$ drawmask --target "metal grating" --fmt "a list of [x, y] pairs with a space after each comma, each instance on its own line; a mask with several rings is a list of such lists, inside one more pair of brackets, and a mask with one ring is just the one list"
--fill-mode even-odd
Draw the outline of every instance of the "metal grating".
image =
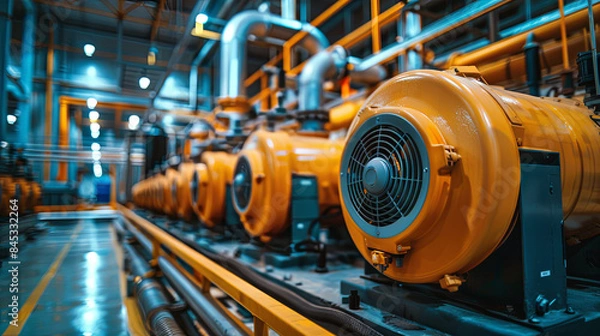
[[[350, 201], [357, 213], [366, 223], [380, 227], [388, 226], [407, 216], [414, 209], [423, 187], [424, 178], [423, 174], [424, 168], [419, 147], [411, 136], [394, 125], [380, 124], [372, 127], [362, 134], [354, 143], [354, 147], [351, 151], [346, 177], [347, 190]], [[378, 163], [386, 174], [380, 174], [378, 183], [381, 190], [374, 190], [365, 183], [365, 179], [369, 178], [366, 171], [373, 162]]]

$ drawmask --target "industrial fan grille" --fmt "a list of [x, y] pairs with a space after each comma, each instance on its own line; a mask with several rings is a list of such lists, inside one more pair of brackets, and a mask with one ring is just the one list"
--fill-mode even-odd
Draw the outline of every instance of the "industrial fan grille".
[[248, 160], [245, 156], [240, 156], [238, 161], [234, 172], [233, 191], [233, 195], [235, 202], [239, 209], [245, 210], [249, 203], [252, 191], [252, 173], [250, 164]]
[[[365, 231], [375, 236], [393, 235], [403, 231], [415, 218], [423, 204], [428, 184], [428, 158], [424, 143], [417, 130], [406, 120], [394, 114], [381, 114], [373, 117], [362, 124], [349, 140], [343, 154], [341, 184], [345, 204], [355, 220]], [[367, 170], [375, 171], [374, 164], [381, 167], [377, 174], [369, 176]]]

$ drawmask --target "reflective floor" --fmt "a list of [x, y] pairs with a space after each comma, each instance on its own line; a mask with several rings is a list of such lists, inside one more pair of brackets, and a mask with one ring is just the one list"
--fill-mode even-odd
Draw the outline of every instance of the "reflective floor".
[[[35, 241], [21, 243], [19, 274], [19, 328], [9, 327], [10, 317], [8, 304], [11, 298], [9, 291], [11, 276], [8, 271], [11, 266], [5, 260], [0, 275], [0, 332], [8, 335], [35, 335], [137, 335], [145, 332], [138, 331], [141, 324], [133, 300], [123, 298], [123, 276], [120, 270], [121, 258], [121, 250], [114, 240], [115, 234], [109, 220], [69, 220], [49, 223], [47, 232], [39, 234]], [[138, 321], [128, 322], [128, 306], [134, 312], [133, 319]]]

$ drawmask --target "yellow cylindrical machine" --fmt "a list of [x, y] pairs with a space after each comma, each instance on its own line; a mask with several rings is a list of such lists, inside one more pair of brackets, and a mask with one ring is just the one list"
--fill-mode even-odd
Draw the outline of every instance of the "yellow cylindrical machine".
[[179, 172], [172, 168], [168, 168], [165, 173], [163, 178], [158, 179], [160, 191], [159, 193], [162, 193], [162, 198], [160, 201], [159, 209], [165, 214], [171, 216], [177, 216], [177, 193], [176, 182], [179, 176]]
[[30, 206], [33, 211], [33, 208], [41, 203], [41, 196], [42, 192], [40, 184], [36, 182], [32, 181], [30, 183]]
[[225, 213], [226, 189], [231, 182], [233, 174], [233, 169], [236, 159], [236, 155], [225, 152], [204, 152], [201, 158], [201, 164], [197, 165], [192, 179], [191, 188], [191, 192], [193, 208], [199, 218], [207, 227], [211, 228], [223, 222]]
[[16, 192], [16, 186], [13, 182], [12, 176], [7, 175], [0, 175], [0, 200], [2, 205], [6, 205], [0, 209], [0, 216], [8, 216], [9, 212], [10, 212], [9, 201]]
[[13, 185], [14, 183], [15, 192], [11, 198], [15, 198], [19, 200], [18, 204], [19, 206], [19, 211], [23, 212], [31, 210], [30, 193], [31, 187], [31, 183], [22, 177], [17, 177], [12, 180]]
[[177, 216], [185, 220], [189, 220], [193, 217], [194, 213], [192, 206], [192, 201], [190, 189], [190, 185], [192, 180], [195, 169], [195, 163], [191, 162], [184, 162], [179, 167], [179, 173], [178, 177], [174, 181], [176, 190], [176, 194], [177, 198], [176, 201], [177, 212]]
[[[350, 128], [340, 167], [340, 190], [347, 227], [355, 244], [367, 260], [390, 278], [409, 283], [435, 282], [447, 275], [460, 275], [475, 267], [490, 255], [510, 232], [516, 219], [520, 182], [520, 166], [519, 147], [560, 152], [565, 236], [572, 243], [600, 234], [600, 127], [590, 118], [591, 112], [575, 100], [543, 99], [504, 90], [486, 85], [479, 80], [476, 69], [457, 69], [445, 72], [423, 70], [408, 72], [391, 79], [372, 94]], [[402, 266], [396, 266], [391, 260], [403, 255]]]
[[323, 138], [298, 135], [291, 135], [284, 131], [271, 132], [260, 130], [253, 133], [248, 139], [239, 155], [234, 174], [233, 191], [234, 206], [240, 217], [247, 232], [251, 235], [266, 240], [283, 232], [287, 227], [289, 220], [292, 174], [302, 174], [316, 176], [318, 182], [319, 204], [323, 208], [339, 204], [338, 183], [338, 170], [343, 141], [333, 141]]

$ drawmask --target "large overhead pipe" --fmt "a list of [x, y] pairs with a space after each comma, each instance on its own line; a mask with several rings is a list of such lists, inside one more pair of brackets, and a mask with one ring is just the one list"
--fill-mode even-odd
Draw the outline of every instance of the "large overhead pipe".
[[294, 20], [285, 19], [271, 14], [255, 11], [245, 11], [234, 16], [225, 27], [221, 36], [220, 75], [221, 79], [219, 104], [228, 112], [244, 113], [250, 110], [243, 81], [246, 77], [246, 46], [249, 35], [253, 35], [257, 37], [274, 36], [278, 34], [277, 30], [290, 30], [294, 32], [306, 32], [306, 37], [300, 41], [300, 45], [312, 54], [316, 53], [328, 47], [329, 42], [322, 32], [310, 24]]
[[17, 142], [23, 145], [28, 143], [31, 125], [32, 98], [33, 86], [34, 57], [35, 41], [35, 20], [36, 16], [34, 3], [30, 0], [23, 0], [22, 3], [25, 10], [25, 16], [23, 22], [23, 30], [21, 71], [21, 82], [24, 88], [24, 94], [27, 100], [24, 102], [20, 102], [18, 107], [21, 113], [19, 122], [21, 126], [19, 129]]
[[169, 283], [188, 305], [195, 314], [214, 335], [243, 335], [235, 326], [203, 293], [189, 280], [168, 260], [163, 257], [159, 257], [158, 264], [161, 270]]
[[370, 68], [378, 64], [382, 64], [390, 61], [396, 58], [397, 56], [418, 45], [432, 40], [462, 25], [486, 14], [511, 1], [509, 0], [496, 0], [484, 1], [480, 0], [472, 3], [466, 6], [426, 27], [418, 34], [412, 37], [389, 46], [379, 52], [368, 57], [356, 67], [357, 71]]
[[[498, 84], [507, 80], [521, 79], [525, 75], [526, 69], [525, 60], [525, 56], [522, 52], [521, 54], [515, 55], [500, 59], [494, 62], [478, 66], [480, 73], [487, 83], [492, 84]], [[559, 41], [553, 41], [541, 45], [541, 54], [543, 54], [543, 65], [545, 69], [551, 69], [562, 64], [562, 43]], [[567, 42], [569, 54], [569, 59], [574, 61], [578, 53], [586, 50], [586, 38], [583, 33], [577, 33], [570, 36]], [[572, 69], [574, 63], [569, 65]]]
[[[537, 42], [545, 41], [560, 36], [561, 23], [559, 14], [557, 10], [556, 15], [550, 15], [554, 20], [549, 22], [541, 20], [537, 20], [533, 23], [527, 23], [523, 28], [529, 28], [511, 37], [503, 39], [484, 48], [468, 53], [449, 58], [445, 64], [441, 64], [436, 62], [436, 66], [443, 68], [451, 66], [476, 65], [492, 61], [506, 55], [515, 54], [521, 52], [529, 34], [533, 33]], [[567, 10], [565, 6], [565, 26], [568, 31], [578, 30], [586, 27], [588, 23], [588, 15], [584, 1], [581, 1], [580, 7], [571, 7]], [[594, 1], [593, 12], [595, 17], [600, 15], [600, 1]], [[576, 8], [580, 11], [573, 12], [571, 11]], [[537, 27], [534, 23], [543, 23]], [[571, 12], [570, 16], [566, 13]]]

